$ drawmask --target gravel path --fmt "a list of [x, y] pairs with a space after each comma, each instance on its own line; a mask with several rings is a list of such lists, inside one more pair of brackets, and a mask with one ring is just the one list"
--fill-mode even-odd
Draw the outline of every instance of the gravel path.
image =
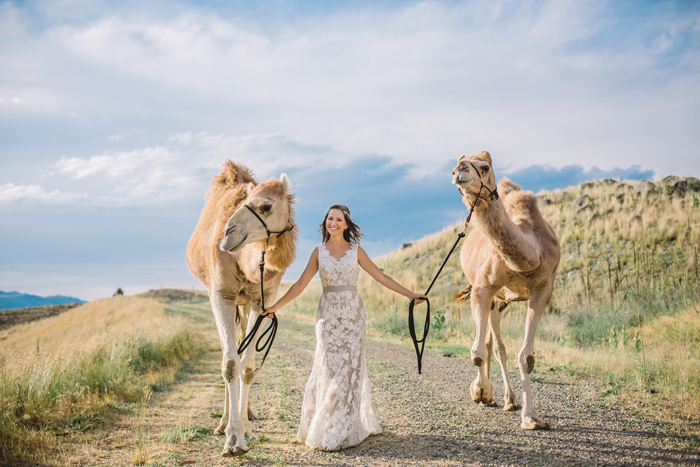
[[[277, 450], [277, 457], [288, 465], [551, 465], [700, 465], [700, 452], [687, 452], [678, 447], [679, 439], [656, 432], [653, 425], [616, 407], [605, 406], [600, 395], [604, 390], [591, 381], [545, 370], [534, 373], [533, 394], [536, 408], [552, 427], [550, 431], [528, 431], [520, 429], [520, 412], [503, 412], [502, 407], [487, 407], [474, 404], [470, 398], [468, 384], [476, 375], [476, 370], [468, 360], [428, 355], [424, 356], [422, 375], [417, 374], [415, 353], [407, 347], [370, 342], [367, 349], [373, 396], [373, 405], [384, 432], [367, 440], [359, 446], [331, 454], [314, 451], [300, 446], [288, 451]], [[285, 368], [290, 378], [289, 403], [293, 406], [291, 426], [297, 427], [305, 379], [310, 372], [313, 356], [313, 328], [282, 321], [283, 333], [275, 344], [276, 366]], [[495, 362], [495, 399], [502, 405], [503, 391], [498, 366]], [[521, 397], [519, 373], [514, 368], [509, 374], [518, 401]], [[260, 421], [268, 429], [268, 421]]]
[[[590, 380], [537, 368], [534, 374], [533, 395], [538, 412], [553, 428], [549, 431], [527, 431], [520, 429], [520, 413], [476, 405], [470, 400], [468, 384], [477, 372], [468, 360], [425, 355], [422, 375], [417, 375], [415, 355], [408, 342], [404, 347], [369, 341], [367, 349], [374, 408], [384, 433], [366, 439], [360, 446], [332, 453], [312, 450], [299, 443], [296, 437], [304, 388], [312, 366], [314, 345], [313, 327], [282, 318], [276, 341], [264, 368], [258, 373], [251, 389], [251, 404], [258, 417], [253, 423], [258, 439], [252, 442], [249, 453], [237, 459], [222, 459], [223, 437], [211, 434], [217, 424], [223, 401], [223, 387], [219, 370], [221, 355], [213, 323], [203, 323], [201, 328], [210, 350], [204, 358], [194, 364], [179, 382], [152, 397], [147, 409], [106, 421], [105, 428], [69, 437], [71, 455], [64, 458], [67, 463], [82, 465], [130, 465], [134, 449], [140, 438], [148, 453], [148, 466], [163, 467], [186, 465], [226, 466], [234, 465], [423, 466], [487, 465], [520, 466], [700, 465], [700, 451], [684, 451], [685, 441], [663, 433], [661, 428], [618, 407], [608, 406], [600, 395], [604, 390]], [[503, 394], [500, 373], [495, 362], [495, 399], [501, 403]], [[202, 434], [178, 441], [172, 439], [172, 434], [198, 431]], [[521, 396], [517, 371], [509, 374], [519, 401]]]

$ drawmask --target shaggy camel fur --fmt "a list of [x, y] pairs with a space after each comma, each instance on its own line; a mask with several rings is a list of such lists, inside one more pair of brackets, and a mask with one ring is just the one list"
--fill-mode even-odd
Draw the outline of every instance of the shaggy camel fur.
[[[460, 264], [471, 286], [454, 296], [459, 301], [465, 301], [471, 290], [471, 308], [476, 327], [476, 338], [471, 350], [472, 361], [478, 368], [478, 375], [469, 388], [473, 401], [493, 405], [493, 388], [489, 378], [490, 361], [493, 354], [492, 339], [496, 342], [495, 355], [500, 365], [505, 387], [505, 410], [517, 410], [515, 399], [506, 370], [506, 350], [500, 335], [501, 312], [510, 301], [528, 301], [524, 341], [518, 357], [523, 392], [522, 429], [548, 429], [549, 425], [534, 411], [531, 393], [530, 378], [535, 362], [534, 342], [537, 325], [551, 296], [556, 273], [560, 258], [560, 248], [556, 234], [540, 213], [535, 197], [507, 179], [502, 180], [498, 186], [499, 197], [490, 193], [496, 189], [491, 157], [486, 151], [475, 155], [461, 156], [453, 172], [453, 183], [458, 186], [466, 206], [473, 207], [473, 222], [475, 227], [467, 237], [460, 253]], [[487, 339], [489, 323], [491, 332]]]
[[295, 226], [293, 210], [294, 195], [289, 192], [290, 185], [286, 175], [257, 184], [248, 168], [227, 160], [220, 175], [214, 177], [198, 224], [188, 243], [186, 258], [192, 274], [207, 288], [223, 351], [222, 374], [225, 381], [225, 395], [224, 412], [216, 433], [227, 435], [223, 456], [237, 456], [249, 451], [244, 438], [252, 436], [252, 426], [249, 419], [248, 402], [249, 388], [254, 376], [255, 356], [254, 345], [250, 345], [239, 359], [236, 348], [242, 337], [241, 329], [249, 333], [261, 311], [259, 262], [262, 250], [266, 248], [264, 279], [265, 303], [274, 303], [284, 270], [294, 261], [296, 250], [296, 234], [295, 229], [280, 236], [272, 234], [266, 247], [267, 233], [261, 222], [244, 205], [250, 206], [265, 222], [271, 231], [281, 231], [290, 225]]

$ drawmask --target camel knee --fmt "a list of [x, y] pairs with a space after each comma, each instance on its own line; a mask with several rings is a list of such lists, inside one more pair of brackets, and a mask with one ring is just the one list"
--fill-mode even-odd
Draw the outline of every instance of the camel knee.
[[244, 370], [242, 378], [245, 385], [250, 385], [254, 379], [255, 373], [252, 367], [246, 367]]
[[235, 378], [238, 365], [236, 359], [229, 357], [224, 357], [222, 364], [222, 375], [225, 381], [231, 383]]
[[534, 354], [527, 354], [521, 353], [519, 356], [519, 365], [522, 371], [527, 374], [531, 374], [534, 370], [536, 360]]
[[475, 343], [471, 350], [471, 357], [472, 361], [475, 366], [480, 367], [487, 361], [488, 357], [488, 353], [487, 349], [485, 345], [479, 346]]

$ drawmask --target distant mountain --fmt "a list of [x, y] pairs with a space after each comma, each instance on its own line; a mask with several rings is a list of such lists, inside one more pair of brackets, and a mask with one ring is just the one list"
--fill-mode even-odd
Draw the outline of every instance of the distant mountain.
[[0, 310], [34, 307], [48, 305], [55, 305], [71, 303], [84, 303], [86, 302], [77, 298], [57, 295], [53, 296], [43, 297], [28, 294], [24, 294], [17, 292], [6, 292], [0, 291]]

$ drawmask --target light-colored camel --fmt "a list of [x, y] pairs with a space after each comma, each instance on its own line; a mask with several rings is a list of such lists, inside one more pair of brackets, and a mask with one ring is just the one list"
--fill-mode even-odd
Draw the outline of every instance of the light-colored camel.
[[254, 376], [255, 356], [253, 343], [239, 357], [237, 350], [243, 328], [248, 334], [261, 311], [259, 264], [262, 250], [266, 248], [264, 279], [265, 304], [274, 303], [284, 270], [294, 261], [296, 250], [296, 231], [292, 230], [279, 236], [274, 234], [268, 237], [265, 227], [245, 205], [253, 209], [267, 225], [270, 231], [281, 231], [290, 226], [295, 227], [293, 209], [294, 195], [289, 192], [290, 185], [286, 175], [257, 184], [248, 168], [239, 163], [235, 164], [228, 160], [220, 174], [214, 177], [198, 224], [187, 245], [186, 259], [192, 274], [207, 288], [223, 351], [222, 374], [225, 381], [225, 395], [224, 412], [216, 433], [227, 435], [223, 456], [243, 455], [249, 449], [244, 438], [252, 436], [252, 426], [249, 419], [248, 406], [249, 388]]
[[490, 363], [493, 353], [492, 340], [496, 342], [495, 355], [500, 365], [505, 387], [505, 411], [518, 409], [508, 378], [506, 367], [506, 350], [500, 335], [501, 312], [510, 301], [528, 301], [524, 341], [518, 357], [523, 392], [522, 429], [548, 429], [549, 425], [539, 417], [534, 409], [531, 394], [530, 376], [535, 364], [534, 340], [538, 323], [551, 296], [557, 268], [560, 260], [560, 248], [556, 234], [540, 213], [536, 199], [531, 192], [522, 191], [521, 187], [504, 178], [499, 184], [497, 192], [491, 157], [487, 151], [475, 155], [461, 156], [453, 172], [453, 183], [459, 187], [464, 202], [473, 212], [472, 221], [475, 227], [467, 237], [460, 253], [460, 262], [470, 286], [452, 298], [466, 300], [471, 291], [471, 308], [476, 327], [475, 341], [471, 350], [472, 361], [478, 368], [478, 375], [469, 388], [473, 399], [476, 403], [493, 404], [493, 388], [489, 378]]

